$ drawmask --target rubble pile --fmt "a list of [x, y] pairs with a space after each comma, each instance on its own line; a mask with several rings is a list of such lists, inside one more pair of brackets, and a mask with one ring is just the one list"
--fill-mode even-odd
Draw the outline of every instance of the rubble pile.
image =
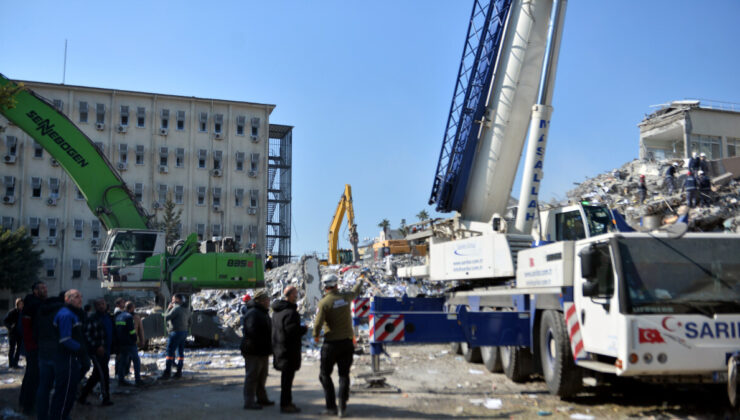
[[[721, 231], [740, 232], [740, 199], [739, 184], [733, 179], [734, 175], [728, 172], [711, 178], [712, 183], [711, 204], [703, 207], [699, 206], [689, 209], [686, 205], [686, 195], [681, 188], [687, 176], [688, 168], [683, 160], [678, 160], [679, 167], [676, 173], [675, 192], [669, 196], [664, 183], [666, 169], [675, 161], [651, 161], [633, 160], [619, 168], [583, 181], [566, 194], [570, 202], [574, 202], [586, 200], [594, 203], [606, 204], [622, 213], [633, 228], [640, 229], [650, 229], [675, 222], [679, 217], [689, 211], [689, 229], [695, 231]], [[644, 174], [648, 192], [644, 202], [639, 204], [639, 176]]]

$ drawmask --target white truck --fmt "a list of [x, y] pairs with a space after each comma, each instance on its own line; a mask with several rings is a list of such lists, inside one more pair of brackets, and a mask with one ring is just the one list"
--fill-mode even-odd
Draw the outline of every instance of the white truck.
[[[609, 208], [587, 202], [539, 213], [537, 201], [551, 112], [550, 104], [566, 4], [565, 0], [494, 0], [475, 3], [458, 82], [430, 201], [441, 211], [457, 211], [455, 216], [415, 235], [428, 241], [429, 251], [426, 265], [398, 268], [398, 277], [421, 277], [451, 285], [444, 299], [405, 298], [401, 300], [374, 297], [371, 307], [371, 354], [377, 355], [385, 344], [424, 342], [459, 342], [467, 360], [481, 358], [490, 371], [502, 370], [513, 381], [523, 381], [536, 371], [541, 371], [552, 394], [569, 397], [581, 390], [583, 373], [595, 372], [666, 382], [727, 382], [731, 404], [737, 403], [737, 367], [740, 356], [740, 234], [685, 233], [685, 224], [655, 232], [632, 233]], [[528, 144], [516, 221], [504, 216], [527, 132]]]

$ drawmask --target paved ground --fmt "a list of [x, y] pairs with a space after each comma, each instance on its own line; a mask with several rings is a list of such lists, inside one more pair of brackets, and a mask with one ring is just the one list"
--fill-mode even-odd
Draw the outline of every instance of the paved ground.
[[[395, 373], [388, 376], [388, 383], [400, 388], [400, 392], [390, 393], [354, 392], [350, 400], [349, 413], [351, 418], [410, 418], [427, 419], [450, 418], [530, 418], [544, 417], [561, 419], [686, 418], [740, 418], [738, 414], [729, 409], [723, 387], [664, 387], [627, 383], [616, 386], [603, 385], [589, 386], [574, 399], [565, 402], [549, 395], [544, 384], [536, 379], [526, 384], [513, 384], [502, 375], [487, 373], [482, 365], [468, 364], [459, 356], [450, 354], [448, 346], [429, 345], [390, 348], [391, 357], [383, 360], [382, 368], [395, 368]], [[323, 405], [323, 395], [318, 380], [318, 363], [309, 353], [295, 380], [294, 401], [303, 411], [298, 415], [281, 416], [277, 407], [270, 407], [260, 412], [242, 410], [243, 360], [236, 350], [206, 349], [186, 353], [186, 374], [182, 380], [155, 381], [156, 373], [152, 370], [150, 376], [151, 384], [145, 388], [114, 388], [114, 406], [104, 408], [97, 405], [74, 407], [72, 419], [172, 419], [185, 417], [189, 419], [240, 418], [318, 418]], [[14, 418], [22, 371], [7, 371], [7, 362], [0, 358], [0, 418]], [[279, 372], [271, 370], [267, 382], [270, 399], [279, 400]], [[369, 369], [369, 356], [358, 356], [353, 369], [353, 376]], [[142, 360], [153, 369], [156, 363], [163, 364], [163, 358], [152, 354]], [[486, 408], [485, 402], [492, 406], [500, 403], [500, 408]], [[354, 378], [353, 385], [359, 385], [364, 381]]]

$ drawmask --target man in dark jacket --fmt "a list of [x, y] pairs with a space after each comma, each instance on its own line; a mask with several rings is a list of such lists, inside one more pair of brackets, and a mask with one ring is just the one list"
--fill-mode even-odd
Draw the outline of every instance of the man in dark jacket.
[[684, 179], [684, 183], [682, 189], [686, 191], [687, 202], [688, 208], [693, 208], [698, 202], [698, 188], [696, 179], [692, 171], [688, 171], [686, 178]]
[[699, 175], [697, 181], [700, 197], [699, 201], [702, 207], [706, 206], [710, 206], [712, 201], [711, 192], [711, 181], [704, 171], [700, 170], [698, 174]]
[[38, 387], [34, 394], [38, 419], [41, 420], [47, 419], [49, 415], [49, 400], [51, 391], [54, 385], [55, 369], [55, 360], [59, 351], [59, 334], [58, 330], [54, 324], [54, 319], [58, 312], [64, 305], [64, 292], [60, 296], [56, 296], [45, 299], [39, 308], [37, 318], [38, 344], [39, 382]]
[[189, 331], [191, 316], [190, 312], [181, 295], [173, 295], [170, 303], [164, 317], [168, 325], [169, 332], [167, 345], [166, 368], [161, 379], [169, 379], [171, 375], [171, 371], [174, 364], [175, 352], [177, 352], [178, 357], [176, 366], [177, 370], [174, 377], [179, 379], [182, 375], [182, 371], [184, 362], [184, 345]]
[[8, 330], [9, 348], [8, 358], [9, 362], [9, 368], [19, 368], [18, 362], [19, 362], [22, 339], [21, 316], [23, 305], [23, 301], [20, 297], [16, 299], [14, 309], [9, 312], [4, 319], [4, 324]]
[[89, 368], [89, 363], [87, 359], [87, 344], [84, 336], [83, 325], [86, 316], [82, 310], [82, 294], [77, 290], [71, 289], [65, 293], [65, 304], [57, 313], [54, 319], [54, 324], [57, 330], [59, 339], [59, 346], [54, 362], [54, 393], [49, 411], [50, 419], [68, 419], [74, 402], [78, 385], [81, 377], [81, 373]]
[[30, 414], [33, 412], [39, 380], [39, 366], [37, 336], [37, 327], [36, 323], [38, 310], [42, 303], [47, 297], [47, 288], [44, 282], [38, 281], [32, 285], [32, 293], [27, 295], [24, 299], [24, 305], [21, 320], [23, 333], [23, 341], [26, 354], [26, 367], [20, 393], [19, 401], [24, 414]]
[[94, 301], [95, 313], [87, 320], [85, 332], [88, 344], [88, 351], [91, 356], [93, 364], [93, 373], [83, 388], [77, 402], [83, 405], [87, 405], [86, 398], [98, 382], [100, 383], [103, 400], [101, 405], [108, 406], [113, 404], [110, 398], [110, 382], [108, 365], [110, 358], [113, 335], [113, 322], [110, 316], [107, 312], [107, 303], [103, 298], [99, 298]]
[[133, 361], [135, 377], [135, 384], [139, 386], [143, 385], [140, 375], [140, 359], [138, 355], [137, 338], [133, 315], [135, 310], [135, 305], [131, 300], [125, 303], [124, 310], [120, 312], [116, 318], [115, 323], [116, 336], [118, 345], [118, 350], [121, 356], [122, 368], [118, 372], [119, 376], [118, 381], [119, 385], [128, 385], [124, 378], [128, 373], [129, 362]]
[[281, 385], [280, 408], [282, 413], [297, 413], [301, 410], [292, 403], [292, 385], [295, 373], [300, 368], [301, 358], [301, 338], [307, 331], [307, 327], [302, 325], [297, 309], [298, 290], [293, 286], [287, 286], [283, 293], [284, 299], [272, 303], [273, 317], [272, 341], [273, 351], [273, 367], [281, 372]]
[[241, 348], [245, 361], [244, 409], [260, 409], [264, 406], [274, 405], [274, 402], [269, 400], [265, 388], [268, 370], [268, 362], [269, 356], [272, 352], [271, 337], [272, 326], [268, 311], [269, 305], [269, 297], [264, 290], [257, 291], [253, 298], [248, 304], [248, 309], [243, 326], [243, 336]]
[[672, 195], [675, 189], [675, 176], [678, 164], [674, 162], [666, 169], [664, 185], [666, 186], [668, 195]]

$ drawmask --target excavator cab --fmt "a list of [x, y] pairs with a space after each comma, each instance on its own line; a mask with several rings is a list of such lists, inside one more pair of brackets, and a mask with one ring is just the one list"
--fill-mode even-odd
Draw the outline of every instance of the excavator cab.
[[165, 236], [163, 232], [147, 230], [114, 229], [110, 231], [102, 250], [99, 254], [99, 273], [104, 282], [141, 282], [144, 277], [144, 273], [148, 259], [154, 255], [165, 253]]

